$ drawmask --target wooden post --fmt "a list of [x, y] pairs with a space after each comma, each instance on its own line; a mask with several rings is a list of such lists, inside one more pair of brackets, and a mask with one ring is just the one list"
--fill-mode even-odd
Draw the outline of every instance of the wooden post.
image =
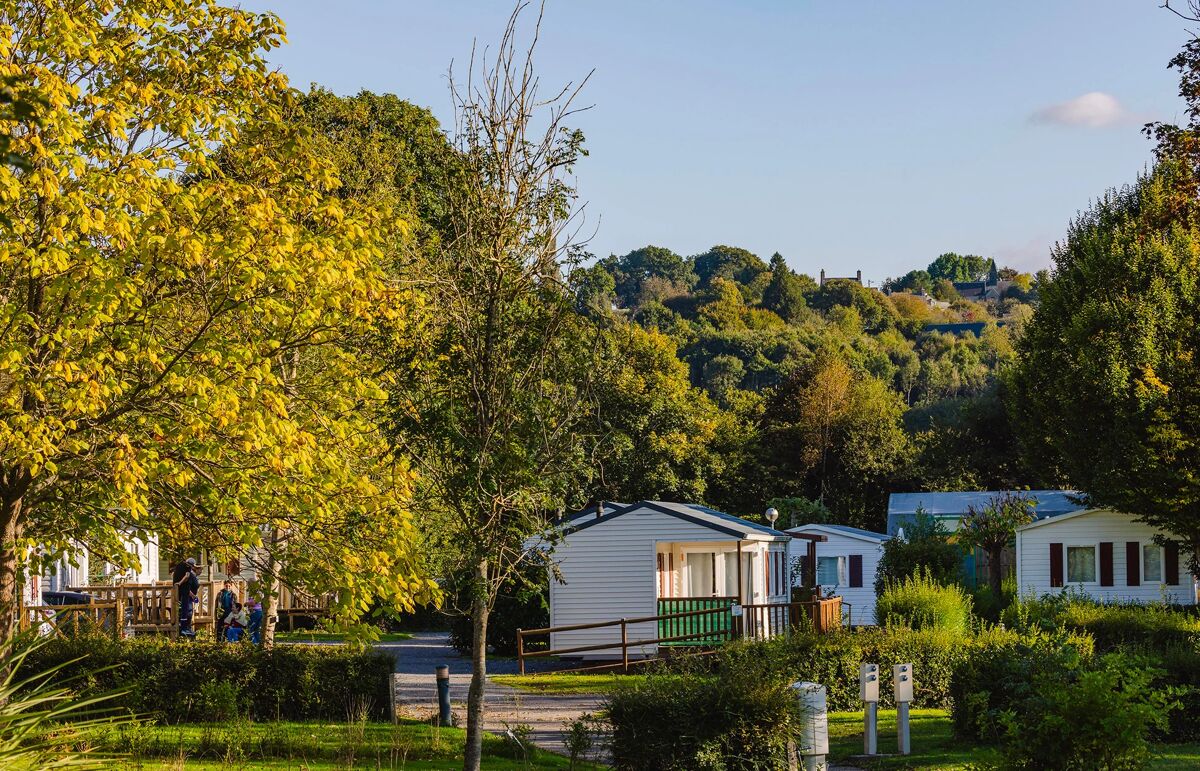
[[123, 637], [124, 603], [121, 593], [119, 591], [115, 594], [114, 605], [114, 639], [119, 642]]
[[523, 646], [523, 630], [519, 628], [517, 630], [517, 653], [519, 674], [524, 676], [525, 672]]
[[628, 653], [627, 624], [626, 619], [622, 617], [621, 622], [622, 658], [623, 672], [628, 675], [628, 668], [629, 664]]
[[743, 561], [742, 542], [738, 539], [737, 546], [737, 595], [736, 593], [738, 605], [744, 604], [743, 589]]
[[179, 635], [180, 626], [178, 589], [173, 586], [169, 589], [171, 608], [171, 625], [169, 634], [171, 640], [177, 640]]

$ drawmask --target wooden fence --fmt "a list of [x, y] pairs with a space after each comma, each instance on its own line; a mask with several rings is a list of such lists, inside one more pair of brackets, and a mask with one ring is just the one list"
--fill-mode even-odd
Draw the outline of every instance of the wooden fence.
[[25, 606], [21, 608], [18, 624], [20, 630], [25, 631], [35, 627], [41, 634], [64, 638], [87, 632], [101, 630], [119, 640], [122, 634], [121, 619], [125, 612], [121, 600], [113, 600], [81, 604]]
[[[653, 616], [525, 630], [517, 629], [517, 655], [519, 672], [524, 675], [526, 658], [557, 656], [600, 651], [621, 651], [621, 670], [629, 672], [629, 649], [653, 645], [662, 647], [687, 646], [694, 648], [713, 648], [735, 639], [766, 639], [787, 634], [801, 628], [810, 628], [821, 633], [832, 631], [841, 625], [842, 602], [840, 596], [807, 602], [741, 605], [741, 615], [733, 616], [734, 604], [722, 602], [731, 598], [673, 598], [671, 603], [659, 607], [679, 607], [685, 599], [700, 605], [696, 608]], [[616, 627], [620, 628], [620, 640], [565, 648], [550, 648], [526, 651], [525, 646], [526, 638], [564, 632]], [[658, 636], [653, 639], [630, 641], [628, 637], [628, 625], [655, 622]]]

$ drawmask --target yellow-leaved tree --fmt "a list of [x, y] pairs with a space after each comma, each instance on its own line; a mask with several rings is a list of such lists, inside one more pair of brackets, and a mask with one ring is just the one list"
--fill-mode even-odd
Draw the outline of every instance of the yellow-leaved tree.
[[[0, 208], [11, 223], [0, 235], [0, 604], [11, 607], [23, 560], [37, 546], [54, 550], [79, 541], [108, 559], [122, 562], [122, 534], [151, 532], [171, 541], [223, 548], [264, 547], [264, 535], [286, 535], [270, 554], [295, 558], [290, 575], [319, 589], [340, 589], [339, 611], [351, 615], [381, 597], [403, 606], [430, 598], [434, 585], [418, 574], [406, 499], [412, 476], [378, 437], [374, 417], [385, 390], [360, 352], [363, 336], [400, 333], [413, 298], [396, 292], [381, 272], [378, 245], [395, 222], [383, 214], [336, 198], [337, 177], [287, 116], [295, 94], [262, 55], [284, 39], [280, 20], [201, 0], [9, 0], [0, 4], [0, 74], [35, 84], [39, 105], [35, 122], [2, 125], [29, 169], [0, 168]], [[0, 613], [0, 639], [11, 634], [11, 613]], [[320, 547], [293, 554], [298, 534]]]

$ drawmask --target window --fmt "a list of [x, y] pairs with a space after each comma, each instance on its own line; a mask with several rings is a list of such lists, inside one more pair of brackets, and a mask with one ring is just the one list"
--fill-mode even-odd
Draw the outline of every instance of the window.
[[1143, 581], [1148, 582], [1161, 582], [1163, 579], [1163, 551], [1161, 547], [1155, 544], [1142, 544]]
[[693, 552], [686, 555], [688, 597], [709, 597], [714, 596], [714, 566], [715, 554], [708, 552]]
[[1067, 568], [1067, 583], [1093, 583], [1097, 581], [1096, 546], [1066, 546]]
[[817, 557], [817, 583], [822, 586], [838, 586], [845, 585], [845, 557]]

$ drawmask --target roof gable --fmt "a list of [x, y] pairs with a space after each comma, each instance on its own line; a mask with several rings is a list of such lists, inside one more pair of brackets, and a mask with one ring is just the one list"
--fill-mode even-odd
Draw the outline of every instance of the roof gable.
[[790, 540], [791, 536], [786, 533], [701, 505], [656, 501], [640, 501], [623, 506], [601, 516], [589, 518], [577, 517], [565, 522], [561, 532], [564, 537], [581, 530], [614, 520], [629, 512], [646, 509], [677, 518], [738, 539], [756, 539], [764, 537], [774, 540]]
[[789, 529], [785, 532], [792, 533], [810, 532], [814, 531], [848, 537], [873, 543], [881, 543], [892, 537], [885, 534], [844, 525], [815, 523]]

